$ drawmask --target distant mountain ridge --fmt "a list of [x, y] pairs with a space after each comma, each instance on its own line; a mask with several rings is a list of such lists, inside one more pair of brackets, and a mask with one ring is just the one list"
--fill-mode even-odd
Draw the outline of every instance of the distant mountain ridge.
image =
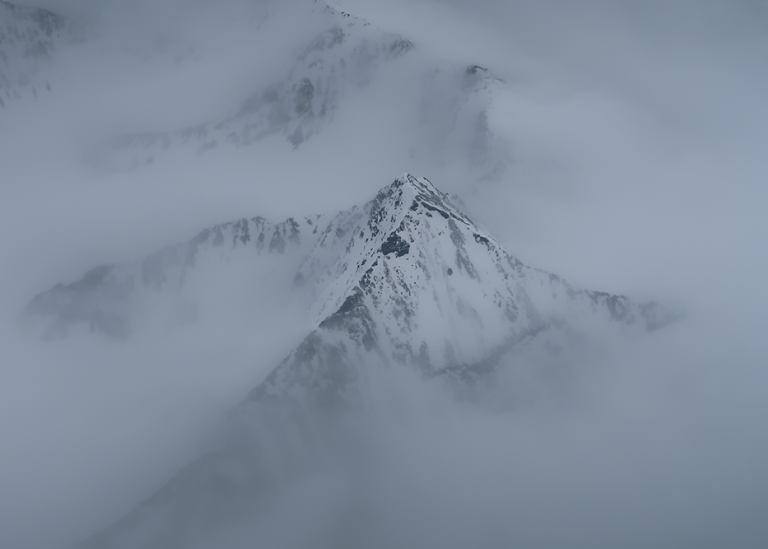
[[[307, 3], [303, 14], [316, 25], [317, 34], [298, 45], [293, 64], [285, 68], [285, 76], [260, 88], [246, 97], [239, 105], [217, 118], [178, 129], [122, 134], [94, 149], [86, 155], [87, 162], [98, 170], [109, 173], [135, 170], [152, 164], [170, 149], [180, 148], [199, 155], [223, 146], [243, 147], [253, 145], [270, 136], [279, 136], [295, 148], [320, 135], [350, 100], [367, 87], [376, 85], [381, 69], [408, 56], [418, 45], [399, 33], [385, 31], [329, 2]], [[468, 67], [442, 63], [426, 67], [418, 77], [424, 81], [412, 101], [427, 135], [412, 145], [411, 155], [430, 155], [443, 161], [460, 150], [464, 161], [478, 173], [478, 179], [493, 177], [502, 171], [507, 158], [507, 146], [491, 131], [488, 121], [488, 108], [503, 83], [487, 69], [474, 64]], [[264, 24], [269, 26], [271, 19], [267, 18]]]
[[[382, 79], [395, 68], [410, 87], [403, 108], [413, 113], [409, 120], [409, 142], [402, 142], [402, 157], [438, 165], [458, 162], [473, 182], [498, 178], [511, 158], [507, 142], [494, 131], [492, 109], [497, 96], [507, 92], [505, 83], [487, 68], [475, 64], [465, 65], [427, 55], [415, 59], [414, 51], [419, 49], [419, 41], [379, 27], [328, 2], [307, 2], [288, 17], [266, 17], [252, 28], [254, 34], [261, 32], [261, 25], [273, 25], [290, 35], [290, 18], [300, 15], [315, 34], [296, 38], [292, 61], [282, 69], [282, 74], [263, 79], [257, 89], [246, 91], [238, 103], [205, 120], [190, 119], [188, 125], [144, 132], [111, 127], [94, 142], [83, 143], [79, 159], [98, 173], [127, 172], [150, 166], [176, 149], [193, 158], [223, 147], [250, 147], [268, 138], [279, 138], [295, 150], [326, 132], [352, 106], [364, 101], [366, 109], [375, 110], [377, 99], [364, 96], [366, 90], [393, 83]], [[24, 7], [3, 1], [0, 5], [0, 108], [18, 99], [53, 90], [65, 75], [59, 69], [59, 54], [69, 43], [88, 43], [73, 55], [73, 60], [95, 53], [106, 36], [99, 36], [99, 21], [92, 21], [86, 34], [84, 24], [43, 9]], [[142, 42], [126, 49], [141, 52], [141, 59], [165, 54]], [[150, 115], [156, 104], [140, 106]]]
[[296, 148], [319, 131], [332, 119], [339, 105], [339, 94], [351, 85], [361, 85], [381, 63], [398, 57], [408, 52], [414, 45], [399, 35], [386, 33], [371, 28], [369, 23], [328, 6], [312, 8], [311, 16], [329, 27], [307, 42], [285, 78], [269, 85], [247, 97], [237, 109], [219, 119], [175, 131], [123, 135], [107, 149], [100, 151], [94, 160], [108, 171], [133, 169], [152, 162], [164, 150], [175, 145], [192, 145], [199, 154], [226, 142], [239, 147], [249, 145], [271, 135], [280, 134]]

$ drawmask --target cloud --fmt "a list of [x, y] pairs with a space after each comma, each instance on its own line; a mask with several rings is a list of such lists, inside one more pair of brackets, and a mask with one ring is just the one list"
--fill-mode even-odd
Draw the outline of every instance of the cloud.
[[[328, 468], [291, 487], [270, 516], [274, 528], [232, 534], [232, 547], [258, 536], [277, 546], [288, 531], [297, 546], [319, 540], [399, 546], [640, 547], [764, 547], [766, 538], [765, 417], [765, 351], [761, 342], [766, 307], [765, 186], [766, 9], [761, 2], [421, 2], [346, 1], [344, 7], [411, 38], [424, 58], [487, 66], [505, 82], [507, 93], [497, 96], [488, 124], [510, 144], [511, 163], [500, 182], [462, 186], [450, 164], [425, 175], [461, 193], [477, 221], [490, 229], [512, 253], [583, 286], [681, 305], [689, 312], [686, 321], [643, 340], [607, 339], [599, 353], [574, 356], [554, 364], [510, 364], [510, 376], [486, 405], [461, 404], [402, 380], [397, 411], [371, 418], [370, 454], [345, 456], [358, 468]], [[49, 7], [101, 17], [103, 52], [77, 48], [61, 55], [70, 80], [62, 80], [56, 94], [0, 112], [0, 162], [4, 172], [0, 217], [1, 340], [0, 361], [0, 527], [3, 546], [44, 548], [75, 542], [112, 522], [214, 443], [220, 419], [293, 345], [268, 318], [276, 304], [266, 306], [258, 331], [210, 324], [119, 346], [81, 334], [68, 341], [42, 344], [20, 336], [15, 317], [37, 291], [75, 279], [93, 265], [133, 259], [222, 221], [261, 214], [278, 221], [290, 215], [334, 211], [360, 201], [410, 166], [400, 123], [399, 80], [364, 93], [319, 140], [296, 154], [277, 143], [195, 159], [173, 156], [150, 171], [96, 178], [76, 162], [85, 143], [125, 128], [169, 127], [215, 117], [279, 70], [307, 29], [298, 26], [280, 38], [274, 53], [251, 31], [270, 6], [233, 3], [226, 11], [198, 2], [112, 3], [71, 2]], [[141, 47], [160, 35], [168, 39], [156, 49]], [[394, 79], [423, 66], [386, 73]], [[176, 53], [194, 51], [178, 65]], [[297, 515], [307, 527], [294, 532]]]

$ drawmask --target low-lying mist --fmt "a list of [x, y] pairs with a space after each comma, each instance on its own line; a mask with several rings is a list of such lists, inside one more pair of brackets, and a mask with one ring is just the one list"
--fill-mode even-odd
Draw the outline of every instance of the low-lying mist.
[[[315, 25], [264, 24], [267, 36], [254, 31], [262, 22], [291, 15], [272, 2], [228, 2], [223, 9], [206, 2], [61, 2], [44, 6], [91, 17], [100, 37], [63, 52], [52, 94], [7, 104], [0, 112], [0, 472], [0, 547], [33, 549], [66, 548], [108, 527], [163, 486], [177, 471], [226, 443], [231, 411], [309, 331], [303, 303], [290, 293], [260, 286], [244, 299], [218, 286], [207, 291], [209, 311], [194, 323], [111, 342], [83, 329], [64, 339], [41, 341], [21, 329], [17, 318], [37, 292], [74, 280], [96, 265], [135, 260], [220, 222], [260, 215], [277, 222], [291, 216], [334, 212], [368, 199], [400, 173], [412, 170], [462, 198], [474, 220], [498, 238], [512, 254], [583, 287], [660, 301], [687, 315], [651, 334], [599, 333], [591, 346], [544, 360], [518, 355], [505, 361], [497, 378], [468, 396], [414, 375], [387, 371], [366, 408], [328, 448], [298, 445], [308, 464], [284, 479], [257, 514], [227, 528], [202, 534], [194, 547], [515, 547], [526, 548], [765, 547], [768, 537], [768, 477], [766, 312], [766, 137], [766, 10], [753, 2], [650, 2], [641, 9], [624, 2], [383, 2], [348, 0], [342, 7], [406, 36], [415, 44], [414, 57], [383, 68], [369, 84], [354, 92], [334, 121], [296, 150], [279, 135], [247, 147], [203, 154], [175, 149], [146, 169], [99, 176], [81, 162], [89, 146], [124, 132], [173, 129], [214, 119], [280, 74]], [[490, 68], [507, 86], [490, 109], [488, 125], [509, 146], [509, 163], [499, 177], [477, 182], [454, 154], [418, 156], [430, 147], [415, 115], [424, 81], [414, 75], [440, 61], [457, 68], [474, 63]]]

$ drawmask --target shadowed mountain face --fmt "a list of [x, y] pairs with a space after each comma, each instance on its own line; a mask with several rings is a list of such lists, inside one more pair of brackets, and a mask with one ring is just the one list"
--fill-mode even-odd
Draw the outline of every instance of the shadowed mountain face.
[[225, 532], [240, 522], [256, 524], [280, 496], [279, 486], [298, 481], [339, 447], [361, 443], [349, 421], [376, 400], [381, 376], [401, 371], [423, 382], [442, 380], [453, 387], [472, 387], [526, 355], [557, 353], [588, 336], [591, 328], [617, 323], [643, 331], [656, 329], [670, 318], [655, 304], [636, 305], [624, 297], [575, 288], [557, 276], [529, 266], [505, 251], [500, 243], [470, 220], [454, 201], [425, 179], [406, 175], [380, 191], [373, 200], [329, 218], [316, 217], [273, 224], [256, 217], [207, 229], [186, 244], [169, 247], [136, 263], [95, 268], [77, 282], [41, 293], [28, 305], [27, 320], [41, 325], [46, 336], [61, 334], [79, 323], [111, 337], [127, 337], [149, 304], [167, 303], [169, 315], [181, 301], [195, 310], [195, 279], [204, 272], [209, 284], [216, 284], [217, 264], [253, 269], [252, 281], [258, 280], [258, 272], [271, 271], [305, 297], [310, 314], [309, 334], [233, 412], [231, 427], [234, 434], [221, 450], [190, 465], [157, 494], [113, 527], [80, 546], [91, 548], [193, 547], [214, 532]]

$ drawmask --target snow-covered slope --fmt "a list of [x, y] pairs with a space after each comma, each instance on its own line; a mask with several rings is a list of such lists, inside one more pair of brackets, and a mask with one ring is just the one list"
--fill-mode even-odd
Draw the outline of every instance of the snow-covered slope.
[[[374, 200], [334, 217], [298, 271], [297, 280], [311, 286], [316, 299], [311, 312], [317, 329], [251, 396], [298, 394], [304, 400], [316, 388], [320, 388], [322, 401], [357, 377], [356, 366], [371, 361], [362, 357], [413, 367], [429, 377], [446, 374], [469, 380], [493, 369], [493, 363], [507, 352], [530, 345], [561, 347], [568, 336], [581, 331], [589, 323], [617, 322], [653, 331], [670, 319], [655, 303], [635, 305], [627, 297], [578, 289], [553, 274], [531, 267], [506, 252], [498, 241], [477, 227], [452, 200], [426, 179], [406, 175], [380, 191]], [[346, 363], [348, 371], [336, 365]]]

